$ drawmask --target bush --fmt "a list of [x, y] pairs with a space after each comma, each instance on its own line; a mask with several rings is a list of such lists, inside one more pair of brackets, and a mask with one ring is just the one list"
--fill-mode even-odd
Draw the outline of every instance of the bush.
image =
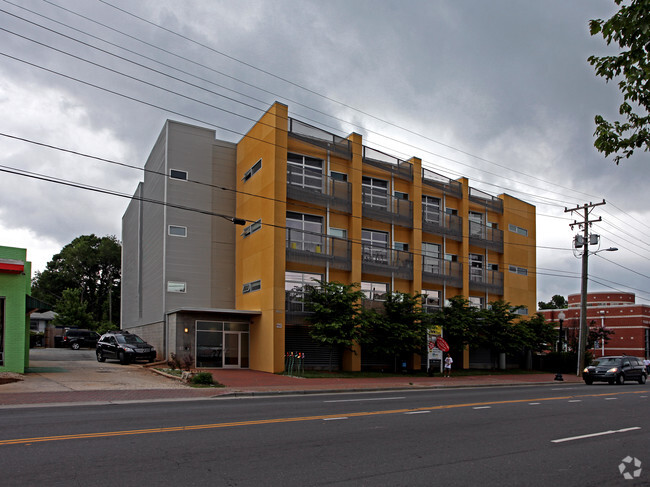
[[200, 372], [196, 374], [191, 378], [191, 383], [195, 385], [212, 385], [213, 383], [213, 378], [211, 373], [207, 372]]

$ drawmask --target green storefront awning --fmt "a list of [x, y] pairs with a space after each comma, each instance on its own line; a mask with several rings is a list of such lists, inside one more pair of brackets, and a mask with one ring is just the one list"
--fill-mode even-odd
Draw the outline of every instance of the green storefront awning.
[[53, 307], [49, 304], [39, 300], [29, 295], [26, 295], [26, 309], [27, 313], [36, 312], [44, 312], [53, 310]]

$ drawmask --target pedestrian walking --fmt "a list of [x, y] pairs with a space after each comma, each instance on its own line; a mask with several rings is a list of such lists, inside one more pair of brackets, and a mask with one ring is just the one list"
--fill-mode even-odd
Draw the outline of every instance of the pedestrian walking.
[[443, 377], [451, 377], [451, 369], [453, 361], [449, 353], [448, 353], [444, 361], [444, 370]]

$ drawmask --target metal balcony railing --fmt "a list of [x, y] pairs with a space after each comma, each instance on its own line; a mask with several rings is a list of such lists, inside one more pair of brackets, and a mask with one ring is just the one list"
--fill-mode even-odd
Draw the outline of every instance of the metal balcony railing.
[[423, 282], [438, 284], [444, 284], [453, 287], [462, 287], [462, 264], [458, 262], [453, 262], [437, 258], [439, 259], [423, 256], [422, 273], [422, 278]]
[[422, 178], [423, 184], [439, 189], [445, 194], [458, 198], [462, 198], [462, 187], [461, 183], [424, 168], [422, 170]]
[[301, 290], [295, 290], [285, 291], [285, 322], [296, 325], [302, 325], [307, 323], [307, 317], [313, 314], [304, 298], [304, 291], [300, 289]]
[[385, 247], [375, 246], [367, 244], [362, 244], [362, 273], [392, 276], [408, 279], [413, 279], [413, 258], [412, 254], [408, 252], [389, 249]]
[[411, 181], [413, 180], [412, 164], [393, 156], [371, 148], [364, 145], [362, 154], [363, 162], [370, 165], [390, 172], [397, 177]]
[[348, 139], [338, 136], [316, 127], [289, 117], [288, 124], [288, 136], [331, 151], [340, 155], [348, 159], [351, 158], [351, 143]]
[[423, 210], [422, 217], [422, 227], [423, 231], [429, 233], [437, 235], [445, 235], [455, 240], [462, 241], [462, 218], [458, 216], [445, 213], [441, 211], [433, 212]]
[[325, 265], [328, 263], [333, 268], [345, 270], [350, 270], [351, 266], [351, 248], [348, 240], [338, 238], [322, 234], [317, 234], [301, 230], [287, 228], [286, 249], [286, 261], [304, 264], [319, 265]]
[[499, 252], [503, 252], [503, 230], [492, 228], [477, 222], [471, 221], [469, 223], [469, 241], [470, 245], [478, 246]]
[[378, 195], [376, 191], [372, 191], [368, 188], [362, 187], [362, 215], [364, 217], [388, 223], [411, 227], [413, 223], [413, 205], [411, 201], [400, 198], [393, 197], [387, 193]]
[[469, 189], [469, 200], [476, 203], [480, 204], [484, 206], [488, 209], [494, 211], [498, 213], [503, 214], [503, 200], [471, 187]]
[[349, 213], [351, 212], [351, 186], [349, 182], [336, 180], [312, 170], [287, 165], [287, 198], [316, 204]]
[[485, 291], [495, 294], [502, 295], [504, 290], [503, 279], [503, 272], [477, 268], [470, 268], [470, 290]]

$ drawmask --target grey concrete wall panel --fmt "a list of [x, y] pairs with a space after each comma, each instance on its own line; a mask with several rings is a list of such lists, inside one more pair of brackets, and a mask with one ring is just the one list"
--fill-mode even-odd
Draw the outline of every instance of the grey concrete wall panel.
[[139, 183], [134, 195], [135, 199], [131, 200], [122, 219], [122, 245], [121, 306], [122, 328], [128, 328], [139, 323], [141, 315], [140, 302], [141, 304], [140, 287], [141, 283], [140, 264], [141, 251], [140, 226], [141, 201], [137, 198], [141, 197], [142, 183]]

